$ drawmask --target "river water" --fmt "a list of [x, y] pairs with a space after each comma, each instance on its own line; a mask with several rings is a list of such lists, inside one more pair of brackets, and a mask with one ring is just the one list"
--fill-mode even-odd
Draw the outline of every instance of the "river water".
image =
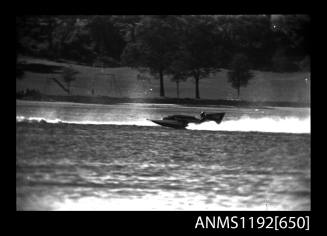
[[[310, 210], [311, 204], [311, 167], [310, 109], [298, 108], [255, 108], [215, 107], [211, 106], [197, 107], [168, 104], [123, 104], [107, 105], [22, 101], [16, 100], [16, 196], [17, 210], [228, 210]], [[212, 112], [227, 112], [223, 122], [219, 125], [213, 122], [207, 122], [199, 125], [191, 124], [184, 131], [159, 126], [146, 119], [159, 119], [165, 115], [181, 114], [198, 116], [201, 111]]]

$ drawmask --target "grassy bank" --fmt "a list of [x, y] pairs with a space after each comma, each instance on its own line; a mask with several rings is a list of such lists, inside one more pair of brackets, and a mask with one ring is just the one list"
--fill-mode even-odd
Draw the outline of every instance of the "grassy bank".
[[[19, 58], [20, 63], [24, 65], [25, 71], [23, 79], [16, 81], [16, 93], [30, 89], [34, 90], [43, 95], [26, 96], [22, 99], [38, 100], [39, 99], [53, 101], [64, 101], [90, 103], [97, 103], [110, 104], [122, 102], [145, 102], [199, 105], [258, 106], [283, 106], [304, 107], [309, 106], [310, 100], [310, 83], [304, 79], [308, 78], [308, 73], [301, 72], [291, 73], [279, 73], [258, 71], [254, 71], [255, 76], [249, 83], [247, 87], [241, 88], [241, 93], [240, 100], [235, 100], [236, 96], [236, 90], [232, 88], [227, 78], [227, 70], [222, 70], [200, 81], [200, 92], [201, 100], [193, 99], [195, 87], [194, 81], [190, 79], [185, 82], [180, 83], [180, 98], [176, 98], [176, 84], [166, 77], [164, 81], [166, 99], [158, 98], [160, 88], [158, 79], [148, 74], [142, 75], [149, 80], [139, 80], [139, 71], [127, 67], [107, 68], [103, 68], [74, 64], [73, 62], [53, 61], [38, 58], [24, 57]], [[70, 96], [50, 78], [55, 78], [62, 81], [60, 70], [65, 67], [71, 67], [78, 72], [76, 79], [71, 85], [71, 94]]]

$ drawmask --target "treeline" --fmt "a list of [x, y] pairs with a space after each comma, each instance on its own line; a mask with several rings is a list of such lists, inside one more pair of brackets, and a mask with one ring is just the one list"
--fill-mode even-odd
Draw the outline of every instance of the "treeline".
[[55, 60], [62, 59], [71, 60], [89, 65], [100, 62], [109, 67], [122, 66], [129, 66], [152, 73], [155, 77], [160, 79], [160, 96], [164, 96], [164, 78], [168, 77], [175, 81], [178, 88], [180, 82], [190, 78], [194, 78], [195, 84], [195, 97], [199, 99], [199, 81], [222, 68], [229, 69], [228, 77], [232, 85], [239, 93], [240, 87], [245, 86], [252, 77], [251, 70], [275, 71], [280, 72], [306, 71], [310, 70], [310, 54], [309, 41], [310, 17], [306, 15], [147, 15], [131, 15], [85, 16], [81, 15], [65, 16], [47, 16], [22, 16], [16, 17], [16, 57], [21, 54], [50, 58]]

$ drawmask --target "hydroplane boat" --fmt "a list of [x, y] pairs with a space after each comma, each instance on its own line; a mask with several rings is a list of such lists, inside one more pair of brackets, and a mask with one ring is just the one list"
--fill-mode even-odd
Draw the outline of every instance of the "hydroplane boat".
[[220, 124], [224, 117], [225, 113], [209, 113], [201, 112], [200, 114], [200, 118], [197, 118], [193, 116], [183, 115], [173, 115], [165, 117], [164, 117], [160, 120], [155, 120], [147, 119], [153, 122], [162, 126], [164, 126], [179, 129], [183, 129], [187, 127], [189, 123], [193, 123], [198, 124], [208, 121], [214, 121], [218, 124]]

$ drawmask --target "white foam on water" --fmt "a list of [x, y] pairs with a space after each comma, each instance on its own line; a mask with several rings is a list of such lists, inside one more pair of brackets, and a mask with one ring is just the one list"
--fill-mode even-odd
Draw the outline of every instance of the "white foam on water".
[[157, 125], [150, 121], [143, 119], [131, 121], [102, 121], [90, 120], [86, 119], [77, 121], [78, 120], [73, 120], [67, 121], [59, 119], [52, 119], [41, 117], [32, 117], [16, 116], [16, 122], [26, 122], [35, 123], [33, 122], [39, 123], [43, 122], [50, 123], [56, 123], [60, 124], [61, 123], [73, 124], [90, 125], [88, 124], [95, 125], [127, 125], [146, 126], [157, 126]]
[[[219, 124], [213, 121], [206, 122], [199, 124], [190, 123], [186, 129], [193, 130], [225, 131], [255, 132], [263, 132], [286, 133], [311, 133], [310, 121], [310, 117], [303, 118], [295, 117], [269, 117], [255, 118], [246, 116], [242, 116], [242, 117], [236, 120], [226, 120]], [[32, 117], [16, 116], [16, 122], [35, 122], [58, 123], [80, 124], [89, 125], [87, 124], [100, 125], [125, 125], [148, 126], [160, 126], [148, 120], [144, 119], [140, 119], [129, 121], [104, 121], [88, 120], [88, 119], [77, 121], [66, 121], [58, 119], [49, 119], [41, 117]]]
[[[203, 210], [210, 211], [227, 211], [231, 209], [238, 210], [287, 210], [285, 206], [281, 204], [279, 205], [271, 205], [268, 209], [265, 202], [251, 206], [240, 203], [243, 201], [249, 201], [249, 197], [245, 196], [238, 196], [218, 195], [212, 198], [211, 203], [207, 202], [207, 198], [201, 194], [184, 192], [182, 191], [172, 191], [168, 192], [162, 191], [158, 191], [157, 194], [146, 194], [140, 197], [123, 196], [119, 197], [104, 198], [91, 196], [72, 199], [68, 197], [63, 199], [63, 201], [59, 201], [55, 199], [46, 203], [51, 205], [52, 210], [65, 211], [69, 210], [78, 211], [92, 210], [103, 211], [111, 210], [118, 211], [140, 211], [144, 210], [151, 211], [158, 211], [156, 210], [165, 211], [178, 210], [187, 211], [191, 210], [199, 211]], [[284, 199], [290, 204], [286, 205], [291, 209], [295, 206], [288, 199]], [[102, 195], [99, 191], [98, 195]]]
[[28, 117], [20, 116], [16, 116], [16, 122], [39, 122], [56, 123], [60, 123], [63, 121], [59, 119], [48, 119], [41, 117]]
[[310, 121], [310, 117], [303, 118], [293, 117], [270, 117], [254, 118], [246, 116], [242, 116], [240, 119], [234, 120], [226, 120], [219, 124], [213, 121], [206, 122], [199, 124], [190, 123], [187, 127], [187, 129], [196, 130], [202, 130], [225, 131], [258, 132], [265, 132], [288, 133], [311, 133]]

